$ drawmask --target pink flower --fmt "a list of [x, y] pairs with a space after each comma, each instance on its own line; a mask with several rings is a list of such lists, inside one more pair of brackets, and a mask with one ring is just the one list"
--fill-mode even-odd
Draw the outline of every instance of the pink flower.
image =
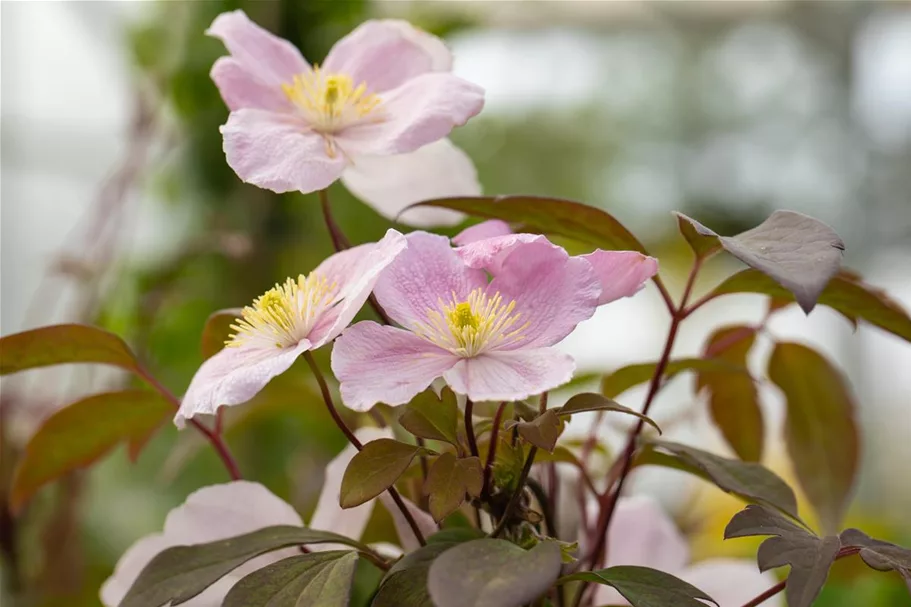
[[[619, 499], [608, 534], [607, 548], [607, 566], [630, 565], [650, 567], [672, 574], [702, 590], [715, 599], [721, 607], [738, 607], [774, 585], [777, 580], [772, 573], [761, 573], [755, 563], [744, 559], [714, 558], [690, 564], [690, 552], [686, 540], [660, 506], [652, 499], [643, 495]], [[621, 605], [628, 604], [615, 589], [606, 586], [598, 586], [595, 596], [596, 605]], [[782, 602], [779, 594], [762, 605], [780, 606]]]
[[201, 414], [214, 414], [219, 406], [241, 404], [251, 399], [274, 377], [286, 371], [303, 352], [318, 348], [336, 338], [351, 321], [367, 299], [381, 273], [406, 246], [406, 239], [396, 230], [389, 230], [381, 241], [352, 248], [331, 256], [307, 276], [301, 275], [271, 289], [242, 311], [242, 316], [233, 327], [236, 332], [224, 349], [204, 362], [192, 380], [175, 418], [175, 423], [182, 428], [186, 420]]
[[[479, 194], [480, 190], [472, 164], [464, 154], [443, 138], [479, 112], [483, 105], [483, 89], [451, 74], [452, 56], [442, 41], [400, 20], [367, 21], [341, 40], [331, 50], [321, 66], [310, 65], [293, 45], [258, 27], [240, 10], [218, 15], [207, 33], [222, 40], [231, 55], [218, 59], [210, 72], [232, 114], [221, 129], [228, 163], [244, 181], [278, 192], [298, 191], [306, 193], [324, 189], [341, 177], [352, 192], [392, 219], [408, 204], [432, 197]], [[414, 219], [420, 223], [455, 223], [461, 215], [424, 210]]]
[[[100, 589], [101, 601], [107, 607], [114, 607], [119, 604], [145, 565], [161, 551], [174, 546], [211, 542], [277, 525], [303, 526], [303, 520], [292, 507], [258, 483], [243, 481], [205, 487], [191, 494], [184, 503], [168, 514], [163, 531], [141, 538], [124, 553], [111, 576]], [[375, 499], [354, 509], [341, 510], [338, 497], [342, 474], [355, 451], [352, 446], [337, 456], [326, 468], [325, 481], [309, 527], [341, 534], [356, 540], [360, 538], [373, 511]], [[219, 607], [231, 587], [243, 577], [278, 560], [301, 553], [296, 547], [270, 553], [252, 560], [230, 573], [198, 596], [185, 603], [189, 607]], [[382, 500], [392, 516], [403, 549], [408, 552], [418, 547], [417, 540], [398, 509], [388, 497]], [[437, 530], [432, 518], [408, 500], [404, 501], [423, 532], [428, 535]], [[392, 436], [390, 431], [367, 428], [355, 433], [363, 441]], [[348, 548], [329, 544], [315, 544], [308, 547], [313, 551]], [[399, 548], [389, 548], [389, 552], [400, 553]]]
[[408, 247], [384, 272], [374, 291], [378, 301], [389, 316], [403, 329], [364, 321], [348, 328], [336, 342], [332, 354], [332, 368], [340, 382], [343, 403], [356, 410], [366, 410], [378, 402], [394, 405], [405, 404], [441, 375], [454, 391], [474, 400], [518, 400], [557, 387], [571, 378], [575, 364], [569, 356], [552, 347], [590, 316], [600, 304], [634, 294], [657, 269], [657, 260], [635, 253], [597, 251], [589, 256], [573, 257], [541, 236], [522, 234], [479, 240], [454, 250], [445, 237], [415, 231], [407, 236]]

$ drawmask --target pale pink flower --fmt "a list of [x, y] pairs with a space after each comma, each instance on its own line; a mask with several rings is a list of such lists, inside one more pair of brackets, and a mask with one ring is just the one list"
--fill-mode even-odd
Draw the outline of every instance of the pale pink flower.
[[[103, 584], [100, 593], [102, 603], [107, 607], [114, 607], [119, 604], [144, 567], [161, 551], [174, 546], [212, 542], [277, 525], [303, 526], [302, 519], [293, 508], [260, 484], [246, 481], [235, 481], [202, 488], [191, 494], [186, 501], [168, 514], [163, 531], [143, 537], [132, 545], [120, 558], [111, 577]], [[313, 529], [335, 532], [355, 540], [359, 540], [373, 511], [375, 499], [354, 509], [343, 510], [339, 505], [338, 495], [342, 473], [354, 453], [354, 447], [344, 451], [327, 466], [324, 485], [309, 527]], [[183, 604], [189, 607], [219, 607], [232, 586], [245, 576], [280, 559], [300, 554], [296, 547], [274, 552], [255, 558], [227, 575], [204, 592]], [[408, 552], [418, 547], [417, 540], [398, 509], [381, 498], [393, 518], [402, 548]], [[408, 500], [404, 501], [424, 533], [428, 535], [437, 530], [432, 518]], [[362, 429], [355, 434], [363, 441], [392, 436], [388, 430]], [[309, 545], [310, 550], [349, 549], [344, 546], [325, 544]], [[388, 552], [401, 553], [397, 546]], [[376, 549], [386, 548], [377, 544]]]
[[[464, 153], [443, 138], [482, 110], [484, 90], [451, 74], [452, 56], [441, 40], [400, 20], [368, 20], [338, 42], [331, 50], [321, 66], [310, 65], [293, 45], [258, 27], [240, 10], [219, 15], [206, 33], [222, 40], [231, 55], [219, 58], [210, 72], [232, 114], [221, 129], [228, 163], [244, 181], [278, 192], [299, 191], [305, 193], [323, 189], [341, 177], [352, 192], [392, 219], [408, 204], [427, 198], [478, 194], [480, 189], [473, 166]], [[450, 211], [423, 210], [412, 218], [422, 225], [457, 222], [461, 216]]]
[[[340, 382], [343, 403], [356, 410], [366, 410], [378, 402], [394, 405], [405, 404], [441, 376], [454, 391], [473, 400], [518, 400], [557, 387], [571, 378], [575, 365], [572, 358], [552, 347], [593, 314], [598, 305], [636, 293], [644, 281], [658, 270], [656, 260], [637, 254], [598, 251], [588, 256], [573, 257], [541, 236], [512, 235], [476, 241], [454, 250], [445, 237], [415, 231], [407, 236], [408, 247], [383, 273], [375, 289], [377, 299], [390, 318], [404, 328], [361, 322], [347, 329], [336, 342], [332, 354], [332, 369]], [[628, 280], [634, 265], [636, 281]]]
[[274, 377], [286, 371], [303, 352], [318, 348], [336, 338], [351, 321], [369, 296], [381, 273], [407, 245], [404, 236], [395, 230], [389, 230], [381, 241], [352, 248], [329, 257], [307, 276], [301, 275], [271, 289], [242, 311], [242, 316], [233, 327], [236, 332], [224, 349], [204, 362], [190, 383], [175, 419], [177, 425], [182, 428], [186, 420], [201, 414], [214, 414], [220, 406], [241, 404], [251, 399]]
[[[774, 574], [760, 572], [756, 563], [745, 559], [717, 558], [690, 563], [690, 551], [686, 540], [658, 503], [645, 495], [619, 499], [610, 525], [607, 542], [607, 566], [628, 565], [650, 567], [673, 575], [699, 588], [716, 600], [721, 607], [739, 607], [777, 583]], [[599, 605], [623, 605], [628, 604], [617, 591], [610, 587], [598, 585], [594, 601]], [[762, 604], [774, 607], [782, 605], [781, 597], [777, 595]]]

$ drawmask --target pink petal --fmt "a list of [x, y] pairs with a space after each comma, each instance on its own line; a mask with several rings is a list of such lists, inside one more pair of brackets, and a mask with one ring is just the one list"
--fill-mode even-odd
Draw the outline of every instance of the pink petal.
[[[755, 563], [744, 559], [717, 558], [699, 562], [677, 574], [682, 579], [702, 590], [717, 601], [720, 607], [739, 607], [775, 585], [778, 580], [771, 572], [761, 573]], [[781, 593], [762, 603], [763, 607], [781, 607], [785, 604]]]
[[569, 381], [572, 377], [576, 365], [571, 357], [553, 348], [539, 348], [530, 350], [494, 351], [472, 358], [462, 359], [451, 369], [444, 373], [445, 380], [456, 393], [463, 394], [474, 401], [516, 401], [555, 388]]
[[210, 76], [216, 84], [223, 99], [229, 109], [234, 110], [245, 108], [255, 108], [278, 112], [289, 111], [293, 106], [280, 87], [262, 80], [258, 75], [249, 73], [237, 60], [231, 57], [225, 56], [216, 60], [210, 72]]
[[458, 360], [455, 356], [405, 330], [366, 321], [355, 324], [344, 331], [334, 344], [331, 360], [332, 369], [340, 384], [341, 397], [345, 405], [357, 411], [366, 411], [379, 402], [391, 405], [400, 405], [408, 402], [416, 395], [427, 388], [434, 379], [440, 376]]
[[591, 317], [596, 309], [600, 289], [600, 285], [589, 263], [579, 258], [570, 258], [562, 248], [556, 247], [544, 239], [514, 247], [502, 261], [499, 268], [490, 271], [495, 275], [487, 290], [489, 294], [499, 292], [505, 302], [516, 301], [514, 313], [519, 315], [519, 325], [527, 325], [521, 332], [522, 339], [512, 344], [509, 349], [549, 346], [559, 342], [581, 322]]
[[[467, 237], [471, 240], [465, 243], [457, 249], [458, 256], [470, 267], [483, 269], [495, 276], [501, 273], [503, 261], [518, 247], [534, 243], [548, 246], [554, 250], [554, 257], [560, 259], [569, 258], [562, 248], [552, 244], [543, 235], [521, 233], [517, 234], [508, 233], [473, 239], [470, 233]], [[485, 226], [480, 232], [492, 231], [502, 228], [497, 225], [486, 227], [486, 222], [475, 227]], [[468, 228], [455, 238], [461, 238], [473, 228]]]
[[281, 93], [281, 83], [290, 83], [294, 75], [307, 72], [310, 68], [296, 47], [289, 42], [274, 35], [251, 21], [241, 9], [218, 15], [206, 32], [209, 35], [221, 39], [233, 58], [243, 71], [260, 82], [274, 87]]
[[407, 246], [406, 238], [398, 231], [390, 229], [380, 242], [362, 245], [334, 254], [323, 262], [314, 271], [317, 275], [325, 277], [328, 283], [338, 285], [337, 299], [338, 303], [330, 309], [324, 318], [320, 320], [311, 332], [309, 338], [315, 349], [337, 337], [352, 320], [369, 296], [379, 278], [380, 274]]
[[509, 235], [513, 233], [508, 223], [500, 220], [488, 220], [467, 228], [451, 239], [453, 243], [460, 246], [467, 245], [482, 240]]
[[240, 404], [249, 401], [274, 377], [286, 371], [303, 351], [311, 349], [311, 343], [305, 339], [292, 348], [265, 349], [245, 347], [226, 347], [203, 363], [191, 381], [174, 421], [179, 428], [183, 428], [187, 420], [201, 414], [215, 414], [219, 406]]
[[374, 292], [380, 304], [392, 320], [407, 328], [413, 328], [417, 322], [425, 322], [428, 310], [438, 310], [440, 300], [449, 301], [454, 294], [457, 299], [464, 300], [473, 289], [487, 286], [487, 278], [482, 270], [468, 268], [459, 258], [445, 237], [424, 232], [412, 232], [406, 236], [408, 246], [384, 272], [375, 287]]
[[100, 590], [101, 603], [106, 607], [117, 607], [120, 603], [144, 567], [159, 553], [165, 549], [176, 545], [160, 534], [155, 533], [144, 537], [135, 542], [119, 559], [112, 574], [103, 584]]
[[[388, 492], [385, 492], [378, 497], [391, 516], [402, 548], [406, 554], [420, 548], [420, 544], [413, 531], [400, 510]], [[431, 515], [421, 509], [415, 504], [406, 498], [402, 497], [403, 502], [415, 521], [425, 539], [436, 532], [438, 528]]]
[[326, 188], [339, 178], [347, 163], [343, 154], [337, 149], [333, 158], [329, 156], [326, 140], [321, 136], [307, 129], [306, 125], [293, 117], [257, 109], [242, 109], [231, 112], [227, 122], [221, 129], [227, 162], [243, 181], [280, 193], [295, 191], [307, 193]]
[[400, 216], [401, 212], [411, 204], [435, 198], [480, 195], [481, 189], [474, 166], [469, 157], [447, 139], [442, 139], [409, 153], [390, 156], [358, 156], [351, 159], [352, 163], [342, 175], [342, 182], [354, 195], [374, 208], [382, 215], [390, 219], [411, 225], [425, 227], [430, 226], [453, 225], [461, 221], [464, 215], [447, 209], [427, 208], [412, 209]]
[[632, 251], [610, 251], [596, 250], [591, 254], [580, 256], [591, 264], [603, 288], [597, 304], [602, 305], [621, 298], [632, 296], [642, 289], [645, 282], [658, 272], [658, 262], [655, 258]]
[[395, 89], [381, 95], [381, 109], [385, 120], [352, 126], [336, 136], [339, 145], [348, 155], [389, 155], [411, 152], [428, 144], [448, 136], [453, 128], [462, 125], [481, 111], [484, 103], [484, 92], [480, 87], [448, 73], [427, 73], [411, 79]]
[[416, 28], [403, 20], [372, 20], [364, 23], [336, 43], [330, 51], [323, 65], [324, 71], [348, 74], [356, 84], [366, 82], [369, 92], [381, 92], [393, 89], [421, 74], [437, 71], [450, 71], [452, 60], [450, 51], [440, 39]]

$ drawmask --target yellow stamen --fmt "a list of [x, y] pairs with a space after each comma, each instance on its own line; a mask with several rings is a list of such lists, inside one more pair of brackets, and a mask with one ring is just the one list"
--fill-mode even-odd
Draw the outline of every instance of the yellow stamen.
[[367, 94], [366, 84], [362, 83], [355, 87], [351, 76], [339, 73], [325, 73], [315, 66], [310, 71], [294, 76], [291, 83], [281, 85], [288, 98], [304, 115], [313, 130], [325, 135], [330, 135], [352, 125], [371, 120], [379, 120], [383, 117], [378, 110], [381, 100], [376, 94]]

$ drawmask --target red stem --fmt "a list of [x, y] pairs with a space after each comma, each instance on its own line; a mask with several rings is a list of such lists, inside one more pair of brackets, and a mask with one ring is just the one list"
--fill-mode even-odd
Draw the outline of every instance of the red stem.
[[482, 489], [485, 497], [489, 496], [491, 477], [498, 441], [498, 436], [503, 412], [508, 402], [502, 401], [498, 407], [494, 417], [492, 426], [489, 446], [483, 474], [483, 478]]
[[465, 431], [470, 453], [473, 456], [478, 456], [479, 454], [478, 448], [473, 426], [473, 403], [471, 399], [466, 399], [466, 402], [464, 418]]

